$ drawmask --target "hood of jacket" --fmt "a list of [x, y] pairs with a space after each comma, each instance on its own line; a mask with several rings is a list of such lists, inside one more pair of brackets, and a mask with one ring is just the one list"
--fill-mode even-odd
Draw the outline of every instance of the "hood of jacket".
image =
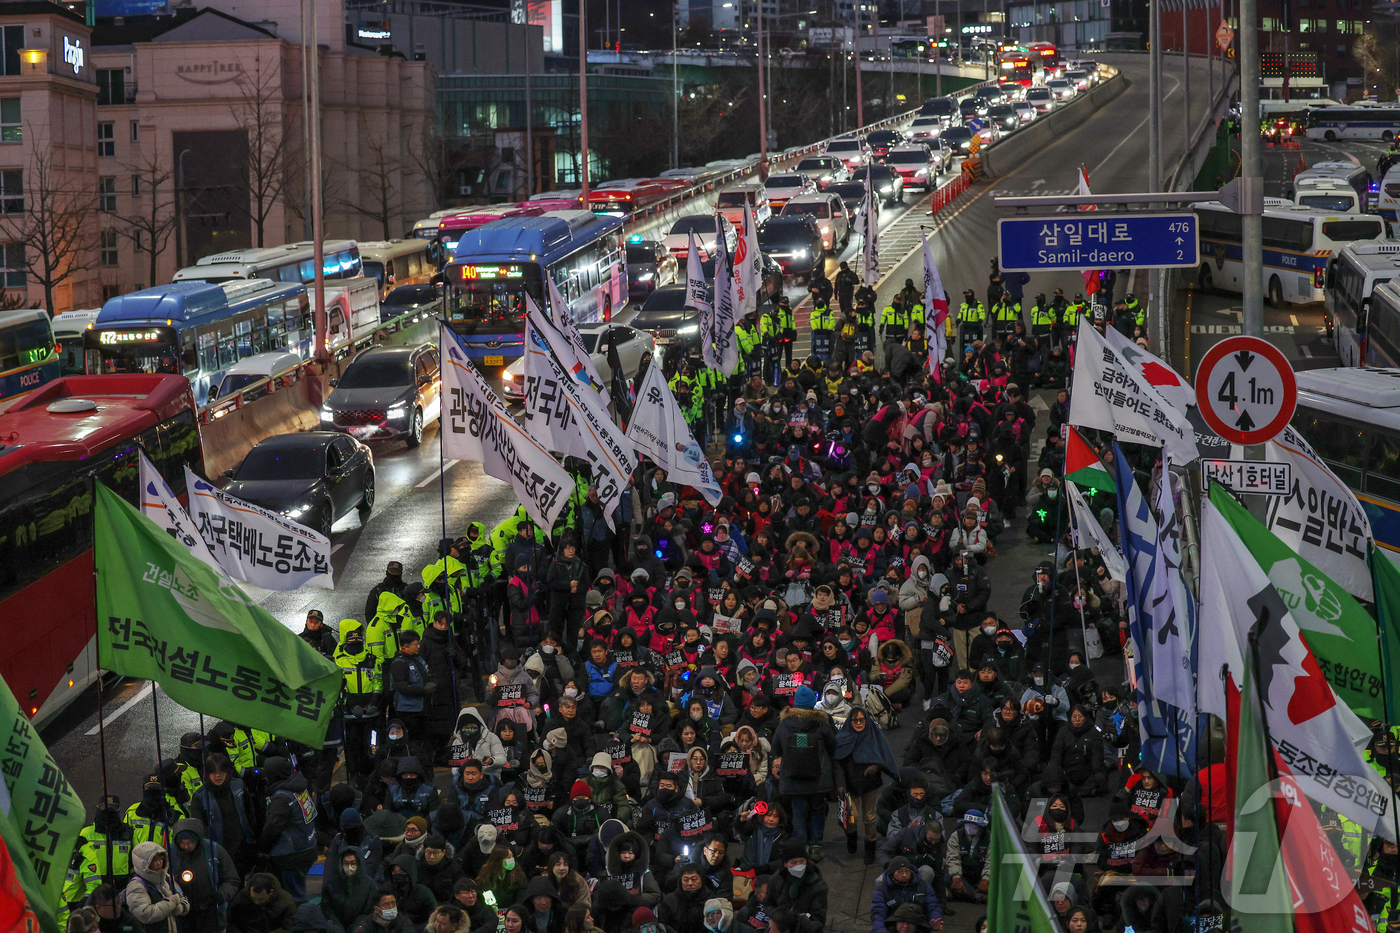
[[895, 663], [903, 667], [909, 667], [914, 662], [914, 655], [907, 643], [899, 639], [892, 639], [882, 643], [877, 651], [881, 663], [890, 663], [883, 658], [887, 648], [897, 649], [897, 655]]
[[[418, 884], [418, 868], [417, 861], [414, 855], [404, 853], [395, 857], [390, 860], [391, 864], [403, 868], [409, 879], [410, 886]], [[386, 879], [388, 874], [386, 871]]]
[[376, 614], [391, 614], [396, 612], [402, 607], [407, 607], [407, 603], [399, 596], [389, 591], [385, 591], [380, 594], [376, 607]]
[[[762, 675], [755, 663], [747, 658], [744, 658], [739, 661], [736, 671], [736, 684], [741, 687], [745, 686], [744, 675], [747, 670], [752, 670]], [[756, 681], [756, 684], [762, 681], [760, 675], [760, 681]]]
[[400, 759], [396, 772], [396, 776], [401, 776], [407, 773], [416, 773], [426, 781], [428, 777], [423, 770], [417, 756], [407, 755]]
[[909, 579], [915, 581], [915, 585], [926, 591], [928, 588], [928, 583], [919, 583], [917, 576], [918, 572], [921, 568], [930, 570], [929, 580], [931, 583], [932, 577], [932, 573], [929, 559], [922, 554], [915, 556], [911, 564]]
[[156, 856], [165, 854], [165, 849], [155, 842], [141, 842], [132, 851], [132, 863], [134, 872], [148, 882], [162, 889], [168, 890], [168, 871], [152, 871], [150, 863]]
[[486, 723], [477, 708], [469, 706], [465, 708], [458, 714], [454, 728], [454, 732], [460, 732], [465, 722], [469, 720], [475, 720], [480, 727], [483, 734], [488, 730]]
[[175, 822], [172, 827], [172, 838], [177, 841], [179, 836], [183, 833], [191, 833], [199, 837], [195, 852], [199, 852], [203, 847], [206, 836], [205, 828], [202, 822], [193, 818], [184, 818]]
[[600, 839], [611, 824], [616, 824], [621, 830], [607, 845], [606, 867], [609, 874], [614, 875], [626, 873], [623, 863], [618, 852], [619, 846], [625, 841], [635, 845], [638, 854], [632, 865], [632, 870], [638, 873], [648, 871], [650, 863], [650, 847], [644, 838], [637, 832], [626, 830], [625, 825], [614, 819], [606, 822], [600, 832]]
[[801, 720], [819, 725], [825, 723], [830, 725], [830, 717], [826, 712], [816, 709], [803, 709], [795, 707], [787, 707], [780, 715], [780, 721], [793, 720]]
[[531, 878], [523, 893], [518, 897], [518, 903], [529, 905], [532, 910], [534, 905], [530, 904], [531, 899], [537, 896], [547, 896], [551, 898], [554, 910], [561, 906], [554, 883], [547, 876], [537, 875]]
[[349, 635], [353, 632], [358, 632], [363, 642], [365, 634], [365, 625], [360, 620], [350, 618], [340, 620], [338, 628], [338, 643], [340, 648], [344, 649]]
[[[1159, 893], [1154, 886], [1143, 884], [1134, 884], [1126, 889], [1121, 896], [1120, 903], [1123, 919], [1126, 924], [1138, 929], [1151, 929], [1153, 911]], [[1151, 898], [1151, 904], [1146, 911], [1139, 910], [1136, 905], [1136, 901], [1139, 896], [1146, 896]]]

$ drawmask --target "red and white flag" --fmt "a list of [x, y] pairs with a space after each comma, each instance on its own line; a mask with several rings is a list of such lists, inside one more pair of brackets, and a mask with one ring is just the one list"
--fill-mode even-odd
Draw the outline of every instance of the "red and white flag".
[[936, 380], [940, 377], [940, 368], [947, 351], [945, 330], [950, 308], [940, 275], [928, 244], [926, 234], [921, 234], [923, 254], [925, 319], [930, 350], [927, 367]]
[[[1081, 162], [1078, 172], [1077, 196], [1088, 197], [1092, 195], [1090, 188], [1087, 166]], [[1098, 270], [1082, 270], [1082, 274], [1085, 280], [1085, 292], [1089, 295], [1094, 295], [1099, 291], [1100, 285]], [[1098, 206], [1081, 204], [1077, 207], [1079, 211], [1096, 211]]]

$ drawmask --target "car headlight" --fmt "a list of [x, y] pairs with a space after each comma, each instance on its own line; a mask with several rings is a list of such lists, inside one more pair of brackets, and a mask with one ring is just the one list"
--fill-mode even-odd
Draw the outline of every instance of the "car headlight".
[[290, 518], [297, 518], [309, 511], [311, 507], [309, 504], [304, 504], [285, 510], [283, 514]]
[[648, 282], [652, 281], [655, 277], [655, 272], [647, 272], [638, 277], [638, 282]]
[[892, 189], [892, 184], [886, 184], [882, 185], [878, 188], [879, 193], [884, 194], [889, 193]]
[[402, 417], [406, 414], [408, 406], [408, 402], [400, 402], [389, 407], [386, 411], [386, 417], [391, 418], [397, 418]]
[[328, 406], [323, 406], [320, 411], [320, 417], [321, 421], [330, 422], [334, 422], [334, 411]]
[[805, 248], [798, 248], [793, 250], [793, 257], [796, 259], [806, 258], [808, 254], [808, 250]]
[[681, 326], [677, 330], [677, 335], [684, 336], [699, 333], [699, 324], [689, 324]]
[[502, 378], [503, 382], [508, 383], [515, 381], [515, 375], [508, 370], [502, 371]]

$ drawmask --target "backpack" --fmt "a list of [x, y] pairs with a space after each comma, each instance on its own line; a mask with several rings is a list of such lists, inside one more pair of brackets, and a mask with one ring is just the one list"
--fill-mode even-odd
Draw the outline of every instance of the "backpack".
[[871, 684], [864, 694], [862, 703], [868, 717], [882, 730], [898, 729], [899, 721], [897, 713], [881, 686]]

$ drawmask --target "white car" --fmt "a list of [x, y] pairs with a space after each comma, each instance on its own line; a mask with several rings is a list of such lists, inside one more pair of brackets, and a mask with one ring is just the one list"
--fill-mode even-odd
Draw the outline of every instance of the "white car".
[[1014, 102], [1014, 107], [1021, 120], [1023, 126], [1035, 120], [1039, 113], [1035, 105], [1029, 101], [1025, 100]]
[[785, 205], [779, 216], [790, 216], [804, 214], [814, 217], [821, 234], [824, 249], [831, 251], [844, 247], [849, 241], [852, 223], [841, 198], [833, 193], [811, 193], [792, 198]]
[[1036, 111], [1041, 114], [1048, 113], [1054, 110], [1057, 104], [1057, 98], [1055, 92], [1048, 87], [1038, 86], [1028, 89], [1026, 100], [1035, 107]]
[[677, 219], [661, 242], [671, 254], [677, 257], [683, 269], [688, 255], [689, 233], [693, 230], [698, 249], [710, 253], [715, 249], [717, 222], [723, 226], [728, 247], [731, 251], [737, 243], [737, 233], [733, 225], [721, 216], [714, 214], [685, 215]]
[[1023, 100], [1025, 96], [1026, 87], [1018, 82], [1005, 82], [998, 85], [999, 89], [1003, 92], [1004, 98], [1006, 102], [1012, 102]]
[[1077, 95], [1078, 91], [1073, 82], [1067, 79], [1051, 79], [1046, 82], [1046, 86], [1052, 93], [1056, 101], [1068, 101], [1073, 99]]
[[937, 158], [928, 145], [920, 144], [902, 145], [890, 151], [885, 163], [902, 177], [904, 188], [918, 187], [926, 191], [936, 185], [938, 173], [946, 161], [945, 150], [939, 148]]
[[941, 119], [933, 116], [915, 118], [905, 135], [908, 142], [925, 142], [938, 137], [942, 131], [943, 123]]
[[775, 215], [781, 213], [781, 208], [791, 199], [818, 191], [816, 183], [803, 173], [790, 172], [770, 176], [765, 183], [766, 191], [771, 209]]
[[[644, 356], [652, 354], [655, 348], [655, 340], [651, 334], [627, 325], [601, 322], [578, 325], [580, 334], [600, 377], [606, 386], [611, 382], [612, 371], [608, 360], [610, 344], [616, 346], [619, 360], [628, 379], [634, 377]], [[511, 401], [524, 401], [524, 358], [520, 357], [504, 370], [502, 376], [504, 397]]]
[[869, 151], [860, 138], [852, 136], [848, 136], [835, 139], [830, 142], [823, 154], [833, 156], [841, 159], [848, 169], [852, 170], [864, 166], [869, 160]]
[[1065, 80], [1070, 81], [1078, 91], [1084, 91], [1089, 89], [1091, 82], [1090, 74], [1087, 70], [1079, 69], [1073, 69], [1065, 72]]

